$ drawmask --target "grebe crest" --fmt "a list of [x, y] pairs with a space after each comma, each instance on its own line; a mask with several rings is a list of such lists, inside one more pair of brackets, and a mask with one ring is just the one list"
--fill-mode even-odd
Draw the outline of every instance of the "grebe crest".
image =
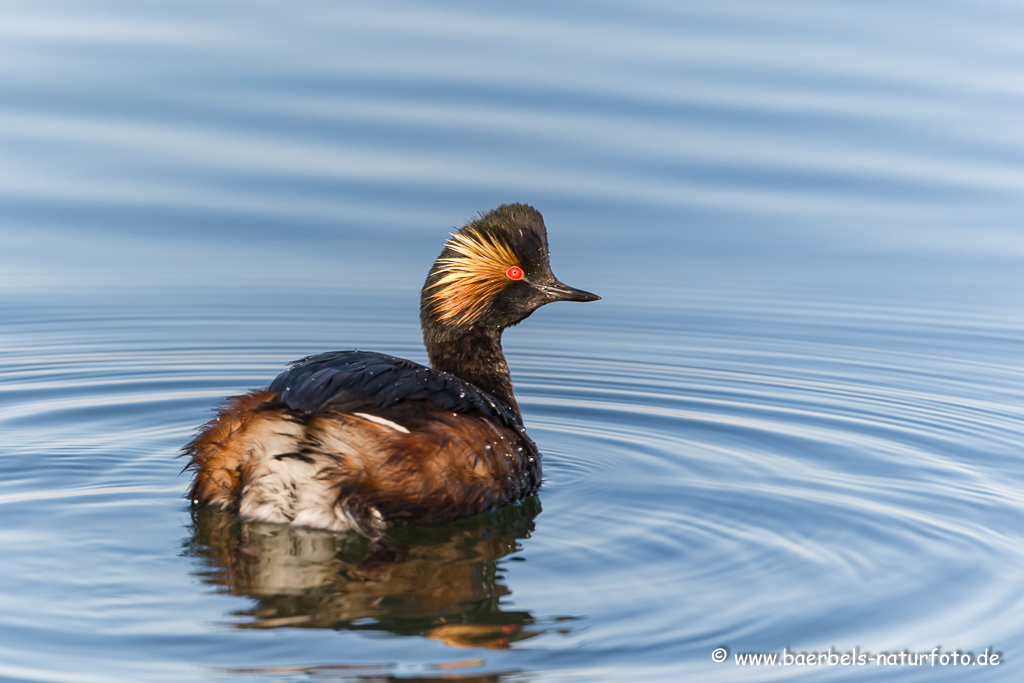
[[[440, 322], [458, 326], [476, 323], [502, 327], [514, 324], [526, 316], [509, 316], [515, 308], [508, 303], [526, 304], [526, 314], [538, 305], [531, 295], [531, 284], [555, 280], [550, 272], [546, 231], [540, 213], [526, 205], [506, 205], [478, 218], [452, 235], [431, 271], [424, 289], [434, 314]], [[494, 314], [484, 319], [488, 310]]]

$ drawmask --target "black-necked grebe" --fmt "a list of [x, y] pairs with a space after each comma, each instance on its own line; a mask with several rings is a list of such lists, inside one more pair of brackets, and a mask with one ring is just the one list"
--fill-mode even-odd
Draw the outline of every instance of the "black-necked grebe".
[[555, 301], [596, 301], [600, 297], [562, 285], [550, 271], [546, 230], [541, 214], [530, 206], [511, 203], [481, 216], [454, 233], [431, 269], [421, 293], [421, 327], [431, 367], [377, 353], [352, 350], [319, 354], [294, 363], [267, 387], [230, 400], [184, 450], [196, 475], [190, 493], [193, 506], [213, 504], [236, 511], [240, 518], [338, 530], [353, 530], [374, 540], [394, 525], [440, 523], [490, 511], [534, 493], [541, 483], [541, 454], [525, 432], [501, 343], [502, 330], [521, 321], [542, 305]]

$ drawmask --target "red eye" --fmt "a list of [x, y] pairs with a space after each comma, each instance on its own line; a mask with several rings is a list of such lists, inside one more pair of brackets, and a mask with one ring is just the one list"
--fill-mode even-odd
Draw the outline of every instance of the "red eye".
[[510, 266], [506, 272], [507, 277], [512, 280], [521, 280], [524, 276], [522, 269], [516, 266]]

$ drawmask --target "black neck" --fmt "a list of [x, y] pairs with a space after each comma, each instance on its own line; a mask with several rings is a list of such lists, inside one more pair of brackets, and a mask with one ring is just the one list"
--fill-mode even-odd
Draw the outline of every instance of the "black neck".
[[424, 328], [424, 340], [431, 366], [435, 369], [448, 372], [490, 394], [519, 414], [519, 407], [514, 397], [510, 373], [501, 346], [501, 329], [484, 329], [472, 327], [455, 329], [438, 324]]

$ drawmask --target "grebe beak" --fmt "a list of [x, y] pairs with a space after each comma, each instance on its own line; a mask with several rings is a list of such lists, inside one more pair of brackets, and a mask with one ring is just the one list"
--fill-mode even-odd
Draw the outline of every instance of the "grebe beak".
[[588, 292], [570, 287], [556, 280], [552, 282], [535, 287], [547, 296], [549, 302], [558, 301], [566, 301], [587, 302], [600, 300], [601, 297]]

